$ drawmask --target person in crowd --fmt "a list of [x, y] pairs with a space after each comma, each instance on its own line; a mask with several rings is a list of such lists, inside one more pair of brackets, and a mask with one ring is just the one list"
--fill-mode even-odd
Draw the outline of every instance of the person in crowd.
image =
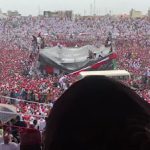
[[32, 43], [31, 44], [32, 48], [32, 52], [35, 53], [36, 53], [37, 48], [38, 46], [37, 39], [33, 34], [32, 37]]
[[41, 134], [39, 130], [35, 129], [33, 125], [30, 125], [29, 128], [26, 128], [20, 131], [20, 150], [41, 150]]
[[62, 90], [63, 91], [67, 90], [67, 88], [68, 88], [66, 83], [67, 81], [67, 76], [65, 75], [61, 77], [60, 76], [59, 83], [60, 87]]
[[3, 128], [3, 124], [1, 120], [0, 121], [0, 143], [3, 143], [3, 132], [4, 134]]
[[42, 48], [41, 47], [42, 39], [41, 33], [39, 33], [37, 37], [37, 39], [38, 49]]
[[20, 145], [13, 142], [11, 142], [11, 140], [12, 136], [10, 134], [6, 133], [5, 133], [3, 137], [4, 143], [1, 143], [0, 146], [0, 150], [20, 150]]
[[38, 126], [40, 131], [43, 131], [45, 129], [46, 125], [46, 121], [42, 116], [38, 121]]
[[45, 47], [45, 40], [43, 36], [41, 39], [41, 49], [44, 49]]
[[89, 54], [88, 59], [93, 59], [94, 58], [94, 54], [91, 49], [90, 51], [89, 49], [88, 54], [89, 52], [88, 56]]
[[48, 89], [46, 99], [46, 103], [50, 103], [51, 101], [51, 91], [52, 90]]
[[35, 118], [33, 121], [33, 125], [35, 129], [39, 129], [38, 122]]
[[27, 100], [27, 96], [28, 92], [27, 94], [27, 89], [22, 88], [21, 92], [21, 96], [23, 100]]
[[16, 120], [15, 125], [14, 123], [15, 128], [13, 132], [14, 137], [17, 139], [18, 143], [20, 142], [19, 134], [20, 130], [20, 128], [26, 128], [27, 126], [27, 124], [23, 121], [21, 121], [21, 119], [19, 115], [17, 117], [16, 115]]
[[150, 107], [148, 103], [142, 99], [132, 90], [128, 87], [121, 83], [113, 79], [101, 76], [90, 76], [92, 77], [87, 77], [79, 81], [74, 84], [56, 101], [54, 106], [49, 116], [47, 121], [47, 125], [45, 133], [44, 150], [98, 150], [150, 150]]
[[33, 89], [30, 94], [31, 101], [35, 102], [33, 101], [35, 101], [35, 95]]
[[22, 127], [27, 127], [26, 123], [23, 121], [21, 121], [21, 119], [19, 115], [17, 116], [16, 117], [16, 121], [15, 126]]
[[14, 89], [12, 89], [10, 95], [11, 99], [10, 100], [10, 104], [15, 104], [15, 100], [16, 96]]
[[[17, 134], [17, 130], [15, 126], [16, 120], [17, 119], [13, 118], [10, 120], [10, 124], [11, 132], [10, 132], [14, 138], [14, 139], [16, 142], [18, 137]], [[16, 137], [17, 137], [17, 138], [16, 139]]]

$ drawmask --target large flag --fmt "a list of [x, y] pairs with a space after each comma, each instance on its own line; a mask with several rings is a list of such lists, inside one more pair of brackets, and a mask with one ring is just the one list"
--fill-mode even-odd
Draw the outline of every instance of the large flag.
[[102, 60], [101, 60], [98, 62], [94, 64], [84, 68], [71, 73], [68, 75], [77, 75], [81, 72], [85, 71], [89, 69], [95, 69], [95, 70], [102, 66], [102, 65], [106, 64], [108, 60], [115, 60], [117, 58], [117, 54], [113, 52], [114, 53], [112, 53]]

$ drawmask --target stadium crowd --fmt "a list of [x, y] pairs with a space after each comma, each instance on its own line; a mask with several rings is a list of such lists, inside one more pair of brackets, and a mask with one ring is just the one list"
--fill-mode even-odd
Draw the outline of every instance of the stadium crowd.
[[[17, 112], [22, 118], [21, 125], [16, 125], [16, 122], [21, 119], [18, 117], [6, 124], [4, 130], [6, 134], [6, 140], [10, 139], [8, 132], [13, 135], [13, 141], [20, 143], [20, 139], [18, 139], [19, 134], [21, 135], [22, 130], [18, 130], [17, 126], [25, 128], [27, 127], [36, 130], [44, 131], [45, 125], [40, 125], [40, 121], [44, 123], [43, 118], [47, 117], [54, 103], [59, 97], [70, 85], [76, 81], [76, 77], [72, 76], [65, 77], [66, 85], [61, 85], [61, 81], [63, 74], [58, 75], [42, 73], [38, 68], [38, 57], [39, 49], [45, 46], [54, 46], [60, 44], [64, 46], [73, 47], [78, 46], [78, 47], [89, 44], [94, 45], [98, 47], [106, 42], [108, 33], [111, 32], [114, 43], [115, 41], [116, 52], [118, 56], [117, 61], [117, 67], [120, 69], [125, 69], [132, 73], [132, 81], [127, 81], [136, 88], [136, 92], [147, 101], [150, 102], [150, 59], [150, 22], [149, 18], [131, 19], [123, 16], [121, 17], [114, 17], [108, 16], [92, 19], [76, 19], [72, 20], [65, 18], [32, 17], [12, 17], [0, 20], [0, 94], [0, 102], [15, 105]], [[23, 124], [23, 126], [22, 122], [27, 122]]]

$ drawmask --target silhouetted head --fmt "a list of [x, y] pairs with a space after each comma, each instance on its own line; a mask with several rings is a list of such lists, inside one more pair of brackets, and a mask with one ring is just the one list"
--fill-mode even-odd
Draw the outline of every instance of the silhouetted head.
[[55, 104], [52, 110], [48, 119], [47, 124], [45, 143], [45, 150], [115, 150], [146, 150], [150, 149], [150, 106], [133, 91], [121, 83], [109, 78], [103, 77], [93, 76], [91, 77], [87, 77], [77, 82], [70, 87], [58, 100]]
[[16, 116], [16, 121], [20, 121], [21, 119], [19, 115]]

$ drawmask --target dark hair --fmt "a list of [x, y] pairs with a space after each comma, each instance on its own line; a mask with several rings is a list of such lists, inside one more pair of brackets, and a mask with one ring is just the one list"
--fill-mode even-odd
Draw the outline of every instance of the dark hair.
[[52, 110], [48, 119], [47, 124], [45, 140], [45, 150], [113, 150], [111, 149], [120, 150], [146, 150], [150, 149], [150, 108], [149, 104], [142, 99], [133, 91], [128, 87], [121, 83], [112, 79], [105, 77], [91, 76], [93, 77], [87, 77], [77, 82], [70, 87], [58, 100], [55, 104]]
[[21, 119], [19, 115], [17, 115], [16, 118], [19, 122], [20, 120]]
[[37, 120], [33, 120], [33, 124], [36, 125], [37, 125]]

